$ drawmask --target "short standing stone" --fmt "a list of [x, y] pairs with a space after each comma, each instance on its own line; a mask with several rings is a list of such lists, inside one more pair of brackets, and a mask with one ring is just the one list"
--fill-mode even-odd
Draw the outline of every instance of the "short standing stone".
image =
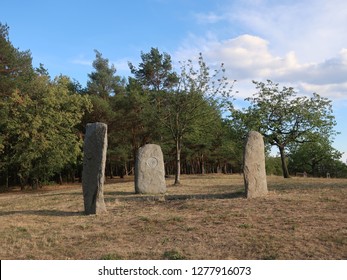
[[268, 193], [267, 184], [265, 165], [265, 157], [263, 136], [259, 133], [255, 131], [251, 131], [248, 136], [247, 139], [244, 152], [244, 178], [246, 194], [246, 198], [252, 198], [264, 196]]
[[84, 152], [83, 165], [82, 182], [85, 212], [87, 215], [92, 214], [98, 214], [106, 211], [103, 192], [103, 188], [105, 177], [105, 169], [107, 145], [107, 125], [103, 123], [87, 123], [84, 145]]
[[135, 174], [135, 192], [143, 194], [158, 194], [166, 192], [165, 173], [163, 154], [160, 146], [153, 144], [146, 144], [138, 150], [136, 159]]

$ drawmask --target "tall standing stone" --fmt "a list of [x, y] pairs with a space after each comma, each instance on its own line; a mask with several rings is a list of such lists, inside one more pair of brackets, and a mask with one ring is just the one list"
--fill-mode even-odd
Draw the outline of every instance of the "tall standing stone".
[[85, 214], [99, 214], [106, 211], [103, 192], [103, 188], [105, 177], [105, 169], [107, 145], [107, 126], [105, 123], [88, 123], [86, 127], [86, 131], [84, 143], [84, 152], [83, 165], [82, 182], [84, 201]]
[[135, 174], [135, 192], [143, 194], [158, 194], [166, 192], [165, 171], [164, 165], [163, 154], [160, 146], [153, 144], [146, 144], [138, 150], [136, 159]]
[[268, 193], [267, 184], [265, 165], [265, 156], [263, 136], [259, 133], [255, 131], [251, 131], [248, 135], [247, 140], [245, 145], [244, 156], [244, 178], [246, 194], [246, 198], [252, 198], [264, 196]]

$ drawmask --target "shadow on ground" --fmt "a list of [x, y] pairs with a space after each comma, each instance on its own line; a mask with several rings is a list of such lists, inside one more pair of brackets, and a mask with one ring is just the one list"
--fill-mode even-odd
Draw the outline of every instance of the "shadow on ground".
[[0, 212], [0, 216], [14, 215], [18, 214], [23, 215], [30, 215], [49, 216], [58, 216], [67, 217], [80, 216], [84, 215], [84, 212], [77, 212], [75, 211], [73, 212], [57, 210], [20, 210], [16, 211], [10, 211]]
[[[109, 197], [105, 198], [105, 202], [122, 201], [165, 201], [180, 200], [199, 199], [203, 200], [204, 199], [222, 199], [241, 198], [245, 197], [245, 193], [242, 191], [238, 191], [238, 192], [218, 194], [198, 194], [176, 195], [135, 195], [123, 196]], [[117, 195], [116, 191], [115, 193], [107, 193], [107, 195]], [[128, 194], [130, 193], [126, 193], [124, 194]]]

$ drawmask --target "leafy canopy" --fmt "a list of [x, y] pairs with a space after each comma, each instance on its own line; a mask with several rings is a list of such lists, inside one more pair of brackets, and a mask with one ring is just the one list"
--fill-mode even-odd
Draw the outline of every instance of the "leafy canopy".
[[291, 87], [284, 87], [280, 89], [278, 84], [268, 80], [267, 83], [253, 81], [258, 91], [251, 97], [246, 99], [251, 104], [247, 109], [239, 110], [232, 108], [232, 116], [234, 120], [243, 126], [245, 131], [254, 130], [259, 131], [265, 138], [268, 143], [278, 147], [281, 155], [284, 176], [289, 177], [285, 159], [285, 149], [297, 143], [303, 143], [309, 141], [320, 135], [332, 136], [336, 134], [334, 127], [336, 124], [332, 109], [332, 105], [330, 100], [315, 93], [310, 97], [306, 96], [301, 96]]

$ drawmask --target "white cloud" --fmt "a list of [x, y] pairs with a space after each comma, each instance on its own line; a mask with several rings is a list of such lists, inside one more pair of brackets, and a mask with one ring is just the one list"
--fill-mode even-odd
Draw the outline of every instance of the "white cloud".
[[251, 80], [261, 80], [270, 79], [278, 83], [294, 86], [303, 92], [316, 92], [327, 97], [335, 99], [347, 99], [347, 36], [347, 12], [345, 0], [286, 0], [282, 1], [264, 0], [234, 0], [232, 1], [225, 1], [214, 10], [196, 14], [196, 20], [200, 23], [211, 24], [212, 30], [216, 23], [223, 24], [223, 32], [229, 27], [232, 31], [235, 27], [243, 32], [231, 38], [225, 37], [225, 33], [214, 33], [207, 29], [205, 36], [190, 35], [175, 55], [180, 59], [194, 58], [200, 51], [209, 65], [215, 66], [223, 62], [227, 69], [228, 77], [239, 80], [239, 95], [243, 96], [250, 91], [249, 85]]
[[347, 80], [346, 82], [337, 84], [338, 83], [326, 84], [316, 84], [304, 83], [306, 82], [299, 83], [298, 87], [302, 89], [305, 92], [314, 92], [318, 93], [323, 96], [328, 97], [331, 99], [338, 100], [347, 100]]
[[323, 62], [309, 67], [307, 76], [305, 80], [315, 82], [320, 84], [333, 83], [342, 83], [346, 81], [347, 77], [347, 49], [342, 49], [338, 55]]
[[[202, 51], [207, 64], [213, 66], [224, 62], [227, 69], [226, 73], [230, 79], [238, 79], [234, 89], [240, 91], [236, 94], [238, 105], [242, 107], [244, 103], [240, 100], [257, 92], [251, 80], [261, 80], [270, 79], [283, 85], [295, 87], [302, 94], [310, 94], [314, 92], [333, 100], [334, 112], [336, 113], [338, 125], [336, 129], [344, 132], [336, 137], [336, 147], [342, 151], [346, 151], [346, 134], [347, 126], [345, 109], [347, 105], [347, 35], [347, 12], [345, 0], [228, 0], [218, 2], [214, 9], [206, 12], [195, 17], [198, 24], [204, 23], [205, 32], [209, 35], [190, 35], [175, 54], [178, 59], [194, 59], [196, 54]], [[347, 156], [347, 151], [343, 159], [345, 160]]]
[[283, 58], [273, 55], [269, 49], [269, 42], [259, 37], [245, 34], [232, 39], [217, 41], [219, 40], [207, 40], [194, 38], [195, 46], [194, 43], [186, 44], [176, 53], [175, 57], [178, 57], [183, 60], [194, 57], [198, 52], [202, 52], [205, 59], [210, 65], [220, 65], [220, 63], [224, 63], [229, 73], [237, 79], [250, 79], [265, 78], [274, 74], [279, 75], [290, 70], [297, 69], [301, 67], [298, 62], [294, 52], [290, 52]]
[[340, 50], [346, 47], [347, 37], [345, 36], [347, 29], [347, 12], [345, 0], [286, 0], [282, 1], [266, 0], [234, 0], [232, 1], [224, 1], [216, 11], [209, 11], [204, 14], [200, 13], [198, 18], [198, 22], [206, 19], [205, 23], [208, 23], [208, 19], [211, 18], [211, 23], [215, 23], [218, 18], [219, 21], [224, 20], [224, 28], [229, 25], [231, 30], [235, 30], [235, 27], [243, 33], [252, 34], [264, 38], [271, 43], [272, 52], [282, 56], [291, 51], [295, 51], [298, 58], [305, 63], [321, 61], [328, 57], [332, 57]]
[[219, 40], [210, 34], [205, 38], [199, 38], [191, 36], [189, 40], [185, 42], [175, 55], [175, 59], [185, 60], [195, 57], [199, 52], [203, 52], [203, 56], [207, 63], [213, 67], [224, 63], [228, 77], [239, 81], [236, 86], [239, 91], [239, 97], [243, 97], [250, 94], [249, 84], [251, 80], [261, 80], [270, 79], [277, 82], [297, 87], [300, 91], [309, 93], [316, 92], [324, 96], [335, 99], [347, 99], [347, 49], [343, 49], [334, 57], [318, 63], [300, 63], [295, 51], [290, 51], [282, 57], [273, 54], [270, 43], [266, 40], [257, 36], [247, 35], [242, 35], [235, 38], [224, 40]]

